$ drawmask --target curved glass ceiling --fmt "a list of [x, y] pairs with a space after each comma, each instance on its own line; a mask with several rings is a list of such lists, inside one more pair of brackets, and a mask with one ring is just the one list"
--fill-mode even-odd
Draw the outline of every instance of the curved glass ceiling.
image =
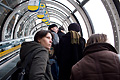
[[[107, 34], [110, 41], [110, 42], [113, 46], [118, 44], [119, 38], [116, 36], [119, 36], [119, 25], [117, 17], [118, 13], [114, 13], [115, 8], [114, 8], [113, 4], [114, 5], [112, 0], [108, 1], [102, 0], [41, 0], [41, 3], [45, 3], [46, 5], [46, 10], [48, 11], [50, 22], [49, 20], [50, 24], [56, 23], [58, 26], [59, 27], [63, 26], [65, 29], [67, 33], [68, 31], [68, 29], [67, 29], [70, 23], [77, 23], [81, 25], [81, 33], [86, 40], [87, 40], [90, 35], [96, 33], [103, 33]], [[1, 25], [2, 29], [1, 35], [2, 37], [1, 39], [2, 41], [12, 39], [29, 36], [34, 34], [36, 32], [41, 29], [47, 29], [48, 25], [41, 20], [42, 19], [37, 18], [37, 12], [29, 12], [28, 9], [28, 1], [23, 2], [23, 0], [20, 1], [23, 3], [19, 4], [20, 2], [19, 0], [18, 4], [15, 0], [14, 8], [13, 7], [13, 6], [9, 4], [5, 4], [9, 1], [7, 0], [2, 0], [1, 3], [9, 7], [1, 6], [0, 7], [1, 13], [2, 15], [5, 11], [7, 16], [7, 17], [2, 19], [4, 19], [4, 25]], [[11, 11], [11, 12], [8, 16], [9, 11]], [[0, 16], [0, 20], [2, 17], [3, 16]], [[17, 6], [15, 6], [16, 3]], [[113, 22], [114, 20], [114, 24]], [[116, 47], [118, 47], [117, 45]], [[113, 5], [110, 5], [111, 4]]]

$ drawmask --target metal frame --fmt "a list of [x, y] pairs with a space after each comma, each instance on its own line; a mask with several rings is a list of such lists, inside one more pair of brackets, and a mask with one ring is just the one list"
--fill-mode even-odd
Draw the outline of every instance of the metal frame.
[[79, 6], [76, 2], [72, 0], [68, 0], [78, 11], [81, 15], [84, 21], [88, 32], [88, 36], [90, 36], [93, 32], [92, 31], [91, 24], [87, 16], [82, 8], [82, 7]]
[[[120, 38], [119, 40], [120, 32], [120, 19], [116, 8], [113, 2], [113, 0], [101, 0], [103, 3], [107, 11], [110, 18], [113, 30], [115, 43], [115, 46], [119, 53], [120, 51], [120, 46], [119, 48], [120, 42]], [[67, 17], [69, 17], [74, 21], [72, 22], [77, 22], [74, 16], [73, 16], [71, 11], [63, 5], [62, 7], [61, 4], [57, 1], [42, 1], [40, 2], [44, 2], [44, 3], [53, 5], [57, 7], [60, 7], [65, 13], [66, 14], [70, 16], [66, 16], [62, 14], [58, 11], [55, 11], [55, 9], [52, 10], [51, 8], [47, 8], [51, 10], [48, 10], [52, 12], [51, 14], [51, 18], [54, 13], [60, 16], [65, 19], [67, 23], [66, 24], [62, 24], [66, 26], [68, 23], [69, 25], [71, 20]], [[88, 32], [88, 36], [89, 36], [93, 33], [92, 30], [93, 30], [91, 24], [91, 23], [88, 18], [88, 16], [87, 16], [85, 11], [84, 11], [83, 7], [78, 5], [74, 0], [68, 0], [68, 2], [70, 2], [76, 9], [80, 14], [82, 17], [84, 21]], [[5, 23], [4, 24], [2, 32], [2, 41], [6, 40], [5, 39], [5, 33], [9, 23], [15, 14], [20, 10], [28, 6], [27, 5], [28, 2], [25, 2], [16, 7], [13, 11], [8, 17]], [[22, 17], [20, 21], [17, 25], [16, 28], [18, 28], [18, 26], [22, 21]], [[59, 19], [59, 18], [56, 17], [58, 16], [55, 16], [56, 19]], [[15, 38], [17, 38], [16, 36], [16, 32], [15, 34]], [[64, 20], [62, 19], [60, 17], [60, 21], [61, 20]], [[17, 29], [14, 30], [17, 31]], [[23, 20], [25, 17], [24, 15], [24, 17]], [[12, 32], [13, 34], [13, 31]]]
[[67, 16], [62, 14], [58, 11], [48, 8], [49, 9], [48, 12], [51, 11], [54, 13], [58, 14], [62, 17], [70, 24], [71, 23], [70, 19], [67, 18]]
[[0, 2], [0, 4], [1, 6], [10, 10], [12, 11], [14, 10], [10, 7]]
[[67, 13], [65, 14], [67, 14], [71, 17], [74, 22], [76, 22], [75, 18], [73, 16], [70, 12], [70, 11], [67, 10], [69, 9], [66, 9], [62, 6], [58, 4], [53, 1], [52, 2], [50, 1], [40, 1], [46, 3], [47, 4], [51, 4], [56, 6], [60, 8], [64, 11]]
[[[13, 11], [7, 19], [3, 27], [2, 34], [2, 41], [6, 40], [5, 39], [5, 32], [7, 28], [9, 23], [14, 15], [20, 10], [28, 6], [27, 5], [28, 2], [24, 2], [26, 3], [23, 3], [14, 9]], [[75, 23], [76, 21], [74, 17], [73, 17], [69, 11], [69, 10], [66, 9], [62, 6], [54, 2], [48, 1], [43, 1], [47, 3], [45, 4], [51, 4], [56, 6], [62, 8], [63, 12], [64, 10], [69, 16], [70, 14], [70, 16]], [[18, 38], [16, 36], [17, 34], [15, 32], [15, 36], [14, 34], [15, 38]], [[59, 14], [60, 14], [60, 13], [59, 12]], [[66, 19], [67, 19], [67, 18], [66, 17]], [[70, 22], [69, 21], [69, 23], [70, 23]], [[16, 32], [16, 29], [15, 30]], [[12, 32], [13, 34], [13, 31]]]
[[24, 4], [19, 5], [19, 7], [16, 7], [13, 11], [8, 17], [5, 23], [4, 24], [2, 32], [2, 41], [5, 41], [5, 33], [8, 25], [14, 15], [20, 10], [26, 7], [27, 7], [26, 3], [22, 3]]
[[113, 2], [113, 0], [101, 0], [103, 3], [108, 13], [112, 26], [114, 35], [114, 41], [116, 50], [117, 48], [118, 54], [120, 51], [120, 37], [119, 39], [120, 35], [120, 18], [117, 10]]

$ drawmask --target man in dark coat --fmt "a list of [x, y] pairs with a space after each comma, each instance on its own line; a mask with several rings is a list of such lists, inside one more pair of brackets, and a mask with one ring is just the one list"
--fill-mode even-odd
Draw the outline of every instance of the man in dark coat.
[[82, 53], [85, 46], [85, 40], [82, 36], [81, 37], [79, 33], [80, 29], [80, 27], [77, 23], [74, 23], [70, 24], [68, 28], [69, 32], [67, 33], [63, 36], [62, 37], [59, 43], [59, 55], [58, 53], [57, 58], [59, 66], [59, 80], [70, 80], [71, 69], [73, 65], [83, 57]]

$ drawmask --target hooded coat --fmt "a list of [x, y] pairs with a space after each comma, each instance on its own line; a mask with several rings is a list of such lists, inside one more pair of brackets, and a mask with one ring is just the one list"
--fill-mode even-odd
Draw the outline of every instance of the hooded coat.
[[85, 48], [84, 53], [85, 56], [78, 62], [72, 67], [71, 78], [71, 80], [120, 80], [120, 63], [119, 59], [117, 55], [117, 52], [113, 46], [107, 43], [97, 43], [90, 45]]
[[46, 48], [45, 48], [41, 45], [39, 45], [41, 44], [33, 41], [31, 42], [24, 42], [21, 46], [20, 54], [21, 64], [25, 62], [26, 57], [28, 57], [29, 53], [32, 57], [32, 59], [30, 59], [31, 61], [30, 60], [26, 68], [26, 73], [28, 74], [28, 78], [30, 78], [27, 80], [53, 80], [51, 73], [51, 69], [49, 63], [49, 54]]

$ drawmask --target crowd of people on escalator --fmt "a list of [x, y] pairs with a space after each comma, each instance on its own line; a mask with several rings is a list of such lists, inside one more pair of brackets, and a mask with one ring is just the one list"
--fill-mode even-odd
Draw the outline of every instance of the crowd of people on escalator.
[[27, 77], [26, 75], [27, 80], [120, 80], [120, 62], [119, 58], [117, 54], [118, 54], [115, 48], [110, 44], [106, 34], [92, 34], [86, 41], [83, 37], [80, 32], [80, 25], [76, 23], [71, 23], [68, 27], [68, 31], [67, 33], [65, 32], [63, 27], [59, 27], [55, 24], [50, 25], [48, 28], [48, 30], [41, 30], [36, 33], [34, 37], [34, 41], [22, 43], [20, 53], [20, 57], [21, 61], [17, 64], [17, 66], [21, 66], [25, 61], [25, 59], [28, 55], [30, 53], [34, 54], [31, 61], [30, 62], [27, 66], [26, 69]]

